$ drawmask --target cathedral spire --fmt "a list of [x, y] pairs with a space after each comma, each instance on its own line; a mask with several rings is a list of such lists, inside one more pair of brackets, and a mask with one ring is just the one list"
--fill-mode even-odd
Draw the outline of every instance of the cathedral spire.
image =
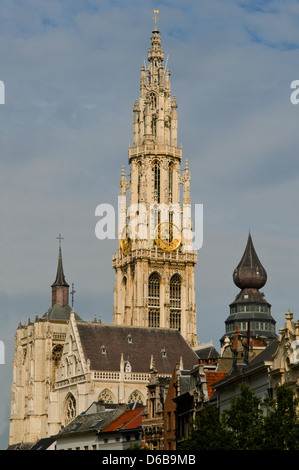
[[[157, 24], [158, 10], [154, 10], [154, 26], [150, 39], [151, 45], [148, 49], [148, 63], [141, 66], [139, 97], [133, 103], [133, 146], [129, 145], [128, 160], [130, 167], [130, 178], [126, 178], [123, 168], [120, 185], [119, 212], [119, 224], [118, 233], [120, 237], [118, 249], [113, 258], [113, 266], [115, 270], [114, 305], [114, 324], [155, 328], [159, 327], [177, 329], [193, 348], [197, 345], [194, 267], [197, 262], [197, 254], [192, 245], [192, 230], [190, 188], [191, 175], [187, 165], [181, 176], [182, 146], [178, 146], [178, 104], [175, 96], [171, 94], [170, 73], [164, 60], [164, 53], [161, 43], [161, 36]], [[125, 202], [128, 191], [129, 208]], [[166, 261], [165, 251], [169, 252]], [[182, 194], [181, 185], [185, 186]], [[180, 210], [184, 204], [184, 211]]]
[[62, 238], [60, 234], [58, 238], [59, 240], [59, 249], [57, 269], [56, 277], [54, 282], [51, 287], [52, 287], [52, 307], [56, 304], [63, 306], [68, 305], [69, 290], [69, 286], [65, 279], [63, 267], [62, 257], [61, 244], [61, 240]]

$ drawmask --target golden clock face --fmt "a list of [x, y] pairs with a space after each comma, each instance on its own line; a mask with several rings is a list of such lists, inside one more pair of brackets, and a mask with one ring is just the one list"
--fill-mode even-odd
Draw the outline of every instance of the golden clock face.
[[169, 222], [165, 222], [159, 224], [156, 228], [154, 234], [155, 243], [156, 243], [158, 247], [165, 251], [173, 251], [177, 249], [180, 245], [181, 241], [181, 232], [173, 223]]
[[123, 231], [122, 233], [122, 237], [120, 243], [121, 248], [122, 252], [126, 255], [130, 253], [132, 245], [132, 238], [131, 231], [129, 226], [126, 226]]

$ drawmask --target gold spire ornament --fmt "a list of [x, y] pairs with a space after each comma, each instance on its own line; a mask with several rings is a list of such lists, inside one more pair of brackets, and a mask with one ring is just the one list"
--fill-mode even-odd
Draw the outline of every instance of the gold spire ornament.
[[130, 227], [127, 225], [124, 229], [122, 233], [122, 237], [120, 243], [121, 249], [124, 255], [128, 255], [130, 253], [132, 246], [132, 236]]
[[160, 18], [157, 18], [157, 14], [159, 13], [159, 10], [154, 10], [155, 17], [154, 15], [153, 19], [155, 20], [155, 30], [157, 27], [157, 20]]

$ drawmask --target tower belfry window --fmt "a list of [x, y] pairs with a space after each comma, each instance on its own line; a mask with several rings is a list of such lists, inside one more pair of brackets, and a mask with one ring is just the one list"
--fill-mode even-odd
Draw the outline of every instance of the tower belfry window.
[[170, 281], [170, 328], [177, 329], [180, 331], [181, 325], [181, 280], [179, 275], [175, 274]]
[[156, 201], [156, 202], [160, 203], [160, 167], [158, 163], [159, 162], [155, 162], [153, 166], [153, 184], [154, 194], [154, 198]]
[[151, 93], [150, 96], [151, 109], [154, 110], [156, 109], [157, 103], [157, 98], [155, 93]]
[[169, 164], [168, 173], [169, 191], [169, 202], [173, 202], [173, 166], [171, 163]]
[[148, 327], [160, 327], [160, 278], [158, 273], [152, 273], [149, 278], [148, 287]]
[[157, 119], [156, 115], [153, 115], [152, 118], [151, 129], [153, 137], [154, 136], [156, 136], [157, 132], [156, 133], [157, 123]]

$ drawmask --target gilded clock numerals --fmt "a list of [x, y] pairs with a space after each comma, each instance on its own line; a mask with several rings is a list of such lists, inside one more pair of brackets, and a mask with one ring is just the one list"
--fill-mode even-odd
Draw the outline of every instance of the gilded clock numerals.
[[156, 228], [154, 235], [155, 242], [159, 248], [165, 251], [173, 251], [177, 249], [180, 245], [181, 241], [181, 232], [173, 223], [169, 222], [160, 223]]
[[132, 239], [131, 232], [128, 226], [127, 225], [123, 231], [121, 240], [120, 244], [122, 252], [126, 255], [130, 253], [132, 246]]

